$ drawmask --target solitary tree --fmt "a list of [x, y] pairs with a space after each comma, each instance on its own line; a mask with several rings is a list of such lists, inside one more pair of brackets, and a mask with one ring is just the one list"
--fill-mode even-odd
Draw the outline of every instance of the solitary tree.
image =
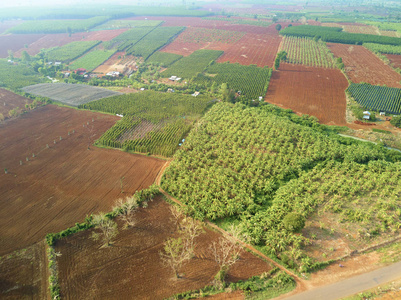
[[23, 50], [25, 51], [22, 51], [21, 56], [22, 61], [27, 62], [28, 62], [32, 59], [31, 58], [27, 51]]
[[275, 27], [276, 30], [279, 31], [283, 28], [282, 27], [281, 24], [277, 24]]
[[179, 237], [180, 238], [170, 238], [165, 242], [163, 250], [165, 251], [159, 253], [164, 264], [172, 268], [177, 279], [180, 278], [179, 271], [184, 263], [189, 260], [192, 256], [192, 251], [187, 247], [186, 240]]

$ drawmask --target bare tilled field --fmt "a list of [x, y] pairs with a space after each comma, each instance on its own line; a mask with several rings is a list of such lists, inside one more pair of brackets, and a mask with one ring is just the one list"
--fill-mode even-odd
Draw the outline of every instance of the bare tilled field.
[[14, 252], [0, 258], [0, 299], [29, 299], [38, 300], [47, 299], [47, 268], [46, 255], [44, 241], [43, 241]]
[[118, 92], [100, 88], [87, 85], [79, 84], [53, 83], [45, 83], [41, 84], [38, 84], [25, 87], [22, 90], [30, 94], [47, 97], [53, 100], [61, 102], [72, 106], [76, 106], [90, 102], [96, 100], [121, 94]]
[[[120, 118], [114, 116], [47, 105], [0, 126], [0, 164], [1, 168], [0, 187], [0, 255], [25, 247], [44, 238], [47, 233], [60, 231], [84, 220], [86, 215], [102, 211], [109, 211], [117, 198], [147, 187], [153, 183], [164, 161], [155, 158], [130, 154], [116, 150], [96, 148], [90, 145]], [[3, 169], [7, 169], [7, 175]]]
[[30, 103], [33, 101], [29, 99], [13, 93], [9, 91], [4, 89], [0, 89], [0, 114], [2, 114], [4, 118], [8, 118], [10, 110], [17, 110], [18, 113], [21, 113], [22, 110], [25, 109], [25, 105]]
[[391, 63], [393, 67], [397, 68], [401, 68], [401, 55], [391, 54], [385, 54], [385, 56], [390, 60], [390, 64]]
[[8, 57], [8, 50], [13, 50], [11, 51], [15, 52], [21, 49], [22, 50], [20, 51], [25, 50], [29, 53], [28, 48], [24, 48], [24, 45], [28, 45], [38, 40], [45, 35], [41, 34], [22, 34], [14, 35], [10, 34], [8, 35], [0, 35], [0, 58], [4, 58]]
[[265, 100], [270, 103], [275, 104], [281, 107], [291, 109], [299, 113], [312, 115], [318, 118], [321, 123], [336, 125], [346, 125], [345, 116], [346, 105], [345, 90], [349, 84], [343, 74], [338, 69], [327, 69], [310, 67], [281, 63], [279, 71], [273, 72], [268, 91]]
[[[210, 251], [209, 247], [213, 241], [217, 241], [222, 235], [208, 229], [195, 239], [195, 255], [180, 271], [182, 278], [176, 279], [171, 268], [163, 265], [159, 253], [163, 248], [164, 241], [169, 237], [177, 237], [176, 223], [169, 209], [169, 205], [159, 196], [149, 203], [148, 208], [140, 208], [136, 213], [137, 225], [128, 229], [122, 229], [122, 222], [118, 219], [119, 233], [113, 245], [108, 247], [101, 247], [101, 243], [91, 240], [92, 230], [84, 231], [58, 241], [56, 245], [56, 251], [60, 252], [61, 256], [57, 258], [58, 263], [62, 298], [70, 299], [164, 299], [177, 293], [199, 289], [211, 283], [219, 268]], [[246, 251], [242, 251], [240, 258], [231, 268], [227, 277], [227, 282], [234, 282], [258, 275], [271, 269], [270, 265]]]
[[394, 71], [391, 67], [387, 65], [375, 55], [363, 46], [327, 43], [330, 49], [336, 57], [341, 57], [345, 66], [346, 73], [354, 83], [364, 82], [376, 85], [385, 85], [389, 87], [401, 88], [401, 75]]
[[137, 69], [137, 66], [136, 61], [139, 60], [131, 55], [128, 55], [124, 58], [125, 52], [117, 52], [113, 55], [106, 61], [101, 65], [94, 69], [92, 73], [103, 75], [107, 74], [108, 72], [117, 71], [121, 73], [125, 73], [130, 72]]

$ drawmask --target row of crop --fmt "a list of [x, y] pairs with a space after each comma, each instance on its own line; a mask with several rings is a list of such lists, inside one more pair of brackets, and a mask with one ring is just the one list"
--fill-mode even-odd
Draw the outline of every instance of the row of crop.
[[396, 54], [401, 55], [401, 44], [400, 46], [388, 45], [384, 45], [372, 43], [365, 43], [362, 45], [371, 51], [376, 53], [387, 54]]
[[378, 111], [382, 111], [393, 114], [401, 114], [401, 89], [382, 86], [376, 86], [365, 83], [357, 84], [353, 83], [348, 87], [347, 91], [359, 104], [366, 108]]
[[182, 58], [184, 56], [180, 55], [171, 53], [157, 51], [149, 57], [148, 58], [146, 61], [149, 63], [156, 63], [161, 65], [165, 67], [172, 65], [175, 62]]
[[179, 60], [173, 64], [165, 71], [161, 74], [165, 77], [176, 76], [189, 79], [196, 75], [198, 73], [204, 71], [206, 67], [214, 61], [223, 54], [223, 51], [211, 50], [199, 50], [194, 52], [190, 55]]
[[233, 18], [213, 17], [205, 17], [202, 19], [206, 20], [210, 20], [221, 21], [229, 22], [233, 24], [249, 25], [254, 26], [268, 27], [269, 26], [272, 24], [270, 21], [266, 20], [253, 20], [247, 19]]
[[108, 49], [115, 48], [119, 51], [125, 50], [127, 48], [135, 44], [139, 41], [150, 32], [156, 28], [154, 27], [148, 26], [150, 27], [136, 27], [125, 32], [119, 35], [111, 40], [104, 43], [104, 47]]
[[310, 38], [302, 37], [298, 37], [286, 36], [283, 41], [281, 48], [282, 50], [287, 52], [287, 62], [295, 64], [301, 64], [314, 67], [335, 68], [335, 61], [333, 55], [328, 48], [324, 42], [320, 41], [316, 41]]
[[156, 51], [168, 43], [186, 27], [157, 27], [142, 38], [141, 40], [134, 44], [126, 50], [127, 54], [130, 54], [143, 57], [145, 60], [150, 56]]
[[9, 33], [19, 34], [48, 33], [70, 33], [86, 31], [107, 21], [111, 18], [108, 17], [100, 16], [82, 20], [47, 20], [27, 21], [12, 28], [7, 31]]
[[116, 51], [117, 50], [95, 50], [88, 53], [76, 60], [71, 64], [70, 63], [69, 67], [71, 70], [75, 69], [82, 68], [86, 69], [87, 72], [91, 71], [100, 65], [105, 61], [111, 57]]
[[254, 65], [246, 66], [238, 64], [222, 63], [213, 63], [207, 67], [205, 72], [209, 74], [213, 74], [213, 76], [207, 76], [200, 74], [194, 78], [194, 82], [196, 83], [208, 85], [215, 83], [219, 86], [224, 83], [227, 83], [230, 89], [232, 89], [244, 98], [252, 100], [256, 100], [260, 97], [264, 98], [268, 87], [272, 70], [266, 67], [264, 68], [259, 68]]
[[129, 28], [148, 27], [153, 27], [158, 26], [164, 21], [158, 20], [130, 20], [121, 19], [117, 20], [111, 20], [92, 29], [91, 31], [104, 30], [109, 30], [125, 28]]
[[81, 56], [88, 51], [96, 46], [102, 42], [98, 41], [75, 41], [60, 47], [53, 48], [48, 51], [44, 51], [46, 58], [50, 61], [56, 61], [69, 62]]
[[372, 43], [394, 45], [401, 45], [401, 39], [393, 37], [383, 36], [364, 34], [360, 34], [343, 32], [342, 28], [328, 27], [317, 26], [307, 25], [296, 26], [288, 27], [280, 31], [280, 34], [287, 36], [310, 37], [316, 37], [320, 38], [324, 41], [329, 42], [349, 44], [357, 44], [361, 45], [364, 43]]
[[210, 42], [233, 43], [237, 42], [241, 38], [246, 34], [244, 32], [223, 30], [215, 29], [191, 27], [186, 29], [176, 40], [177, 42], [188, 43]]

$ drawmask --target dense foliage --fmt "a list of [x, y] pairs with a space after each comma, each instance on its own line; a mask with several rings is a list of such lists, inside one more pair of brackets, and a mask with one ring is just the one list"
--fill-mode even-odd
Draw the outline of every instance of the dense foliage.
[[397, 128], [401, 128], [401, 115], [397, 116], [396, 116], [391, 119], [390, 123], [394, 126], [399, 127]]
[[119, 52], [120, 51], [124, 50], [131, 46], [135, 44], [139, 41], [150, 32], [156, 28], [154, 27], [151, 26], [147, 27], [136, 27], [125, 32], [112, 39], [112, 40], [104, 43], [104, 47], [108, 49], [115, 48], [117, 48]]
[[281, 34], [286, 36], [309, 37], [317, 37], [326, 42], [342, 43], [347, 44], [357, 44], [361, 45], [364, 43], [372, 43], [394, 45], [401, 45], [401, 38], [374, 35], [364, 34], [351, 33], [343, 32], [342, 28], [330, 27], [317, 26], [305, 25], [301, 25], [297, 26], [288, 27], [279, 32]]
[[165, 67], [169, 66], [184, 56], [176, 54], [170, 53], [157, 51], [149, 57], [148, 58], [146, 62], [159, 64]]
[[267, 67], [263, 68], [259, 68], [255, 65], [246, 66], [238, 64], [222, 63], [213, 63], [207, 67], [205, 72], [208, 74], [212, 74], [212, 76], [208, 76], [200, 74], [194, 78], [193, 82], [208, 85], [216, 84], [219, 86], [224, 83], [227, 83], [229, 87], [240, 94], [241, 98], [252, 100], [259, 100], [259, 97], [264, 97], [267, 91], [272, 70]]
[[317, 41], [310, 38], [300, 37], [296, 37], [286, 36], [283, 41], [281, 49], [287, 52], [287, 61], [290, 63], [316, 67], [335, 68], [335, 61], [333, 55], [328, 48], [325, 43], [321, 41]]
[[368, 109], [371, 109], [377, 111], [383, 111], [387, 113], [394, 114], [401, 114], [401, 89], [382, 86], [376, 86], [364, 83], [357, 84], [353, 83], [348, 87], [347, 91], [359, 104]]
[[145, 60], [150, 56], [156, 51], [168, 43], [178, 34], [185, 28], [183, 27], [157, 27], [146, 35], [140, 40], [127, 49], [125, 53], [143, 57]]
[[372, 43], [365, 43], [362, 45], [371, 51], [376, 53], [389, 54], [396, 54], [400, 55], [401, 53], [401, 46], [385, 45], [378, 44]]
[[88, 53], [74, 61], [73, 63], [68, 66], [72, 70], [80, 68], [84, 68], [85, 69], [89, 72], [91, 71], [100, 65], [109, 58], [115, 53], [115, 50], [95, 50]]
[[[386, 162], [394, 159], [387, 150], [370, 144], [345, 140], [327, 132], [325, 127], [311, 119], [295, 116], [287, 117], [284, 110], [283, 116], [277, 116], [277, 110], [268, 105], [257, 108], [249, 108], [236, 104], [219, 103], [215, 105], [205, 116], [198, 127], [189, 134], [181, 149], [176, 152], [175, 159], [166, 171], [162, 181], [163, 188], [188, 206], [188, 210], [200, 218], [209, 218], [213, 220], [230, 217], [238, 220], [242, 229], [251, 236], [253, 243], [265, 246], [269, 253], [279, 255], [294, 248], [298, 252], [308, 240], [292, 231], [302, 226], [302, 218], [294, 221], [301, 226], [293, 228], [289, 225], [290, 213], [298, 213], [305, 219], [321, 204], [334, 213], [342, 213], [341, 219], [359, 221], [352, 216], [351, 204], [361, 200], [360, 207], [368, 203], [371, 210], [364, 212], [364, 219], [372, 221], [367, 228], [374, 228], [384, 217], [383, 213], [393, 209], [387, 205], [386, 197], [390, 197], [396, 208], [399, 204], [397, 196], [401, 189], [395, 186], [401, 175], [401, 164]], [[297, 255], [299, 265], [304, 271], [312, 268], [312, 261], [301, 254]], [[395, 229], [399, 215], [393, 210], [386, 224], [385, 229]], [[393, 176], [387, 188], [382, 185], [389, 177]], [[372, 202], [378, 195], [383, 199], [372, 206]], [[361, 198], [367, 193], [367, 198]]]
[[88, 51], [100, 43], [100, 41], [75, 41], [60, 47], [53, 48], [48, 51], [45, 51], [45, 57], [50, 61], [56, 61], [69, 62], [81, 56]]
[[148, 91], [143, 93], [129, 94], [106, 98], [80, 106], [82, 108], [124, 115], [123, 119], [104, 134], [100, 138], [97, 143], [105, 146], [121, 148], [138, 152], [170, 156], [174, 153], [182, 139], [191, 128], [194, 120], [198, 119], [212, 102], [210, 98], [203, 96], [194, 97], [189, 95], [162, 93]]
[[38, 33], [70, 33], [86, 31], [105, 22], [109, 20], [109, 17], [104, 17], [100, 16], [84, 20], [48, 20], [28, 21], [14, 27], [8, 30], [9, 33], [21, 34]]
[[0, 87], [5, 87], [15, 91], [19, 90], [21, 88], [26, 86], [44, 82], [45, 78], [40, 78], [34, 70], [28, 66], [22, 64], [16, 65], [9, 63], [4, 59], [0, 59]]
[[161, 74], [165, 77], [176, 76], [189, 79], [196, 75], [198, 73], [203, 72], [206, 68], [210, 64], [223, 54], [223, 51], [211, 50], [199, 50], [194, 52], [190, 55], [179, 60], [173, 64], [165, 71]]

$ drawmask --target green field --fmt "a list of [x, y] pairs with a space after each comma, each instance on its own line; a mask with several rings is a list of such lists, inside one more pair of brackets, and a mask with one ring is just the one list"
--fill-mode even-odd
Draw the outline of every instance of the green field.
[[148, 27], [153, 27], [158, 26], [164, 21], [152, 20], [124, 20], [120, 19], [118, 20], [111, 20], [107, 22], [95, 27], [96, 28], [92, 28], [92, 31], [99, 30], [109, 30], [125, 28], [129, 28]]
[[88, 53], [74, 61], [73, 63], [68, 66], [72, 70], [80, 68], [83, 68], [87, 70], [88, 73], [100, 65], [109, 58], [117, 51], [113, 50], [95, 50]]
[[362, 45], [371, 51], [376, 53], [387, 54], [394, 54], [401, 55], [401, 46], [385, 45], [378, 44], [372, 43], [365, 43]]
[[148, 56], [147, 62], [152, 63], [156, 63], [166, 67], [169, 66], [184, 56], [176, 54], [171, 53], [161, 52], [157, 51], [149, 57]]
[[53, 61], [69, 62], [81, 56], [88, 51], [99, 44], [100, 44], [100, 41], [75, 41], [77, 42], [72, 42], [61, 47], [53, 48], [45, 52], [45, 56], [49, 61]]

